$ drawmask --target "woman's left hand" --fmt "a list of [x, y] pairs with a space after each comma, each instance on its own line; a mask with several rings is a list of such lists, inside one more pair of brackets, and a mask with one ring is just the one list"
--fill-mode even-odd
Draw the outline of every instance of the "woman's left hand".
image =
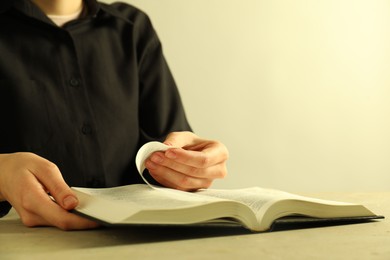
[[227, 171], [226, 162], [228, 158], [228, 151], [224, 144], [217, 141], [203, 139], [191, 132], [172, 132], [167, 137], [164, 143], [175, 148], [168, 149], [164, 152], [155, 152], [146, 160], [145, 165], [152, 177], [162, 185], [171, 188], [187, 191], [192, 191], [204, 188], [208, 188], [215, 179], [225, 178]]

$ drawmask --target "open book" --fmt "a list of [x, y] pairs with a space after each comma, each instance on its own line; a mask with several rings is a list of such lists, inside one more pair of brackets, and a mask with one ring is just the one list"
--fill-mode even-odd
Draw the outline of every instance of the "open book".
[[226, 225], [237, 224], [253, 231], [266, 231], [271, 229], [274, 222], [334, 221], [384, 218], [375, 214], [362, 205], [311, 198], [276, 190], [255, 187], [243, 189], [232, 189], [228, 190], [216, 189], [206, 189], [195, 192], [187, 192], [150, 185], [143, 176], [144, 162], [153, 151], [169, 149], [164, 144], [152, 142], [145, 145], [139, 150], [136, 160], [137, 167], [146, 184], [138, 184], [109, 188], [86, 188], [72, 187], [78, 197], [80, 202], [74, 212], [108, 225]]

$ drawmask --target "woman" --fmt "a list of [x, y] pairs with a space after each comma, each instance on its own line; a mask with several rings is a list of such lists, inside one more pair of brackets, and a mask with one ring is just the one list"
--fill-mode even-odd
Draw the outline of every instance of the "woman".
[[141, 145], [152, 140], [160, 140], [176, 148], [154, 153], [145, 164], [152, 178], [164, 186], [184, 190], [193, 190], [209, 187], [214, 179], [226, 176], [227, 148], [219, 142], [200, 138], [191, 132], [175, 83], [164, 58], [160, 42], [147, 16], [135, 7], [125, 4], [105, 4], [92, 0], [3, 0], [0, 4], [0, 114], [2, 121], [0, 137], [0, 208], [6, 212], [12, 204], [26, 226], [54, 226], [66, 230], [93, 228], [98, 224], [69, 213], [79, 202], [68, 186], [107, 187], [140, 182], [134, 163], [135, 154]]

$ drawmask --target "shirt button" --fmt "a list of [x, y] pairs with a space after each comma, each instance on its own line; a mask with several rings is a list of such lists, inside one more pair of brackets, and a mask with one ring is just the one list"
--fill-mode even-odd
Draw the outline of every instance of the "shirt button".
[[86, 124], [84, 124], [81, 129], [81, 130], [84, 135], [88, 135], [92, 134], [92, 127], [90, 125]]
[[78, 87], [80, 83], [78, 79], [74, 78], [71, 78], [69, 82], [72, 87]]

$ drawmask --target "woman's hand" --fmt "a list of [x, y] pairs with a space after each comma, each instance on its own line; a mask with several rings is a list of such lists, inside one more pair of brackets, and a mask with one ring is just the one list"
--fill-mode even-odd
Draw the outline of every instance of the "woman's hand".
[[[10, 154], [0, 154], [0, 200], [6, 200], [12, 205], [19, 215], [22, 221], [25, 225], [30, 227], [37, 226], [54, 226], [64, 230], [86, 229], [98, 227], [96, 223], [71, 213], [69, 211], [77, 206], [78, 200], [64, 180], [57, 166], [49, 161], [32, 153], [14, 153]], [[49, 195], [49, 194], [54, 198], [55, 203]]]
[[164, 152], [155, 152], [149, 157], [145, 164], [151, 176], [157, 181], [164, 186], [181, 190], [190, 191], [196, 190], [202, 188], [208, 188], [215, 179], [225, 178], [227, 171], [226, 162], [228, 158], [228, 150], [223, 144], [217, 141], [203, 139], [190, 132], [174, 132], [169, 134], [164, 143], [170, 146], [179, 148], [171, 148]]

